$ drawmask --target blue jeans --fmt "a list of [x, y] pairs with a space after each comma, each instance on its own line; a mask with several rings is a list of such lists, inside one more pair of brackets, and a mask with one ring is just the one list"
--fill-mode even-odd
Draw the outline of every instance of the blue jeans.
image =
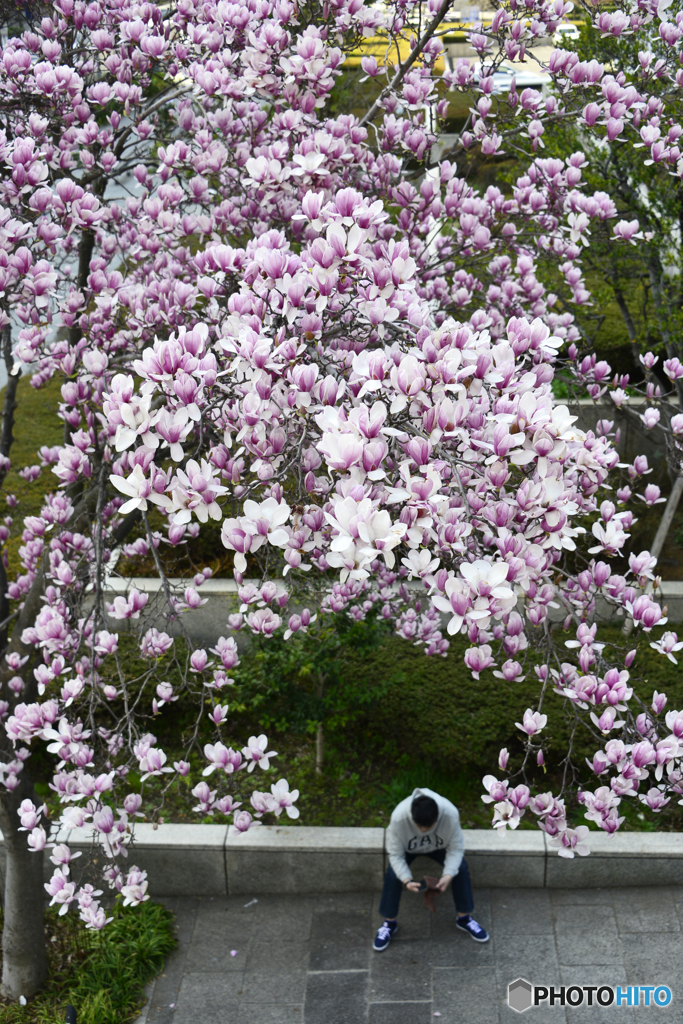
[[[456, 911], [462, 914], [470, 914], [474, 908], [472, 889], [468, 866], [466, 861], [463, 857], [458, 874], [453, 877], [451, 887]], [[386, 873], [379, 908], [380, 914], [386, 919], [395, 919], [397, 915], [403, 887], [402, 881], [398, 879], [389, 863]], [[423, 853], [419, 855], [430, 857], [443, 867], [445, 860], [445, 850], [439, 850], [432, 853]], [[419, 854], [406, 854], [406, 860], [409, 865]]]

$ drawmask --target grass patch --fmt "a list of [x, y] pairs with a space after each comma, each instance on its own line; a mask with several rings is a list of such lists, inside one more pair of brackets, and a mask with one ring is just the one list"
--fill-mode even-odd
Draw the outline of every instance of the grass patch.
[[[263, 700], [253, 663], [260, 653], [253, 648], [244, 652], [228, 696], [230, 715], [220, 734], [224, 744], [240, 749], [251, 734], [267, 733], [270, 748], [278, 752], [268, 772], [238, 773], [225, 787], [248, 808], [253, 789], [266, 790], [283, 776], [300, 792], [298, 825], [369, 826], [385, 825], [394, 806], [417, 787], [427, 787], [442, 793], [459, 807], [463, 824], [469, 828], [489, 828], [492, 810], [481, 802], [483, 775], [497, 772], [498, 751], [504, 746], [510, 750], [512, 771], [522, 762], [523, 736], [515, 726], [527, 707], [537, 708], [539, 685], [530, 665], [524, 680], [511, 684], [496, 678], [489, 669], [476, 682], [462, 663], [467, 639], [456, 637], [446, 658], [430, 658], [408, 642], [391, 634], [375, 649], [360, 655], [357, 645], [343, 648], [341, 693], [351, 680], [360, 706], [358, 687], [366, 687], [368, 699], [346, 723], [335, 716], [326, 731], [325, 773], [315, 772], [315, 737], [306, 722], [310, 693], [304, 681], [270, 675], [267, 699]], [[220, 815], [200, 817], [191, 791], [206, 763], [201, 752], [205, 744], [217, 740], [215, 731], [204, 715], [196, 749], [191, 753], [192, 775], [180, 779], [162, 796], [167, 780], [153, 777], [142, 784], [134, 771], [128, 777], [130, 791], [142, 791], [147, 809], [158, 806], [165, 822], [225, 824], [229, 819]], [[631, 672], [636, 691], [648, 704], [655, 689], [668, 694], [668, 709], [683, 707], [683, 673], [649, 646], [662, 629], [638, 640], [639, 652]], [[562, 698], [549, 690], [542, 710], [550, 717], [544, 733], [546, 769], [534, 766], [530, 774], [537, 789], [559, 791], [561, 762], [568, 745], [570, 723]], [[166, 706], [149, 725], [171, 762], [181, 758], [194, 727], [195, 710], [187, 701]], [[619, 812], [626, 815], [625, 830], [683, 830], [683, 808], [673, 799], [660, 815], [630, 800], [623, 800]], [[574, 740], [574, 760], [580, 781], [592, 788], [600, 784], [584, 763], [603, 744], [583, 725]], [[55, 814], [54, 793], [49, 788], [50, 758], [39, 759], [42, 776], [36, 788]], [[618, 626], [600, 628], [600, 639], [621, 646], [624, 641]], [[572, 803], [567, 805], [574, 823], [583, 823], [583, 809]], [[536, 828], [535, 816], [526, 815], [521, 827]], [[571, 637], [558, 629], [558, 644]]]
[[[10, 452], [11, 466], [3, 485], [3, 495], [0, 499], [0, 518], [9, 514], [14, 521], [14, 528], [7, 543], [8, 565], [8, 575], [10, 579], [22, 570], [18, 552], [22, 544], [23, 517], [40, 513], [46, 494], [57, 490], [59, 481], [49, 467], [43, 469], [37, 480], [29, 483], [19, 475], [19, 470], [40, 463], [38, 452], [43, 445], [50, 447], [63, 443], [63, 424], [57, 415], [57, 407], [61, 398], [59, 381], [55, 378], [38, 390], [32, 387], [28, 376], [23, 376], [18, 383], [14, 430], [14, 441]], [[14, 494], [19, 503], [11, 510], [4, 501], [4, 494]], [[0, 408], [4, 400], [4, 388], [0, 393]]]
[[72, 1004], [77, 1012], [78, 1024], [124, 1024], [135, 1017], [143, 1002], [142, 987], [162, 969], [166, 957], [176, 946], [173, 915], [162, 905], [148, 901], [136, 908], [123, 908], [118, 902], [111, 913], [114, 919], [102, 932], [89, 932], [73, 912], [61, 917], [51, 910], [47, 915], [47, 940], [50, 974], [49, 981], [28, 1005], [0, 1003], [0, 1024], [64, 1024], [67, 1005]]

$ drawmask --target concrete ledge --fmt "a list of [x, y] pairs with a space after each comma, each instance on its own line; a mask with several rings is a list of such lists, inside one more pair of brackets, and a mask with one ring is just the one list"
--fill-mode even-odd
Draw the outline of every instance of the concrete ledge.
[[301, 893], [371, 891], [381, 888], [384, 874], [384, 829], [378, 828], [283, 826], [261, 826], [242, 836], [228, 836], [226, 843], [226, 859], [229, 894], [276, 893]]
[[[135, 825], [135, 843], [129, 847], [128, 862], [148, 871], [150, 894], [156, 896], [226, 896], [228, 891], [225, 857], [228, 826], [221, 825], [164, 824], [155, 829], [151, 824], [141, 823]], [[71, 829], [67, 843], [75, 850], [81, 849], [85, 852], [92, 849], [92, 837], [89, 828]]]
[[[237, 585], [233, 579], [223, 578], [211, 578], [200, 587], [200, 596], [207, 601], [204, 605], [186, 614], [183, 621], [193, 639], [202, 643], [215, 643], [219, 635], [226, 635], [228, 615], [238, 609]], [[149, 595], [152, 601], [160, 592], [160, 580], [156, 577], [137, 577], [125, 578], [112, 575], [105, 582], [105, 596], [108, 600], [119, 594], [126, 595], [133, 589]], [[668, 618], [671, 623], [683, 622], [683, 582], [664, 580], [654, 598], [662, 607], [666, 606]], [[596, 607], [598, 621], [623, 622], [623, 617], [616, 617], [614, 608], [599, 596]], [[192, 584], [192, 579], [170, 578], [168, 582], [172, 592], [177, 596], [182, 596], [184, 589]], [[153, 622], [157, 627], [174, 633], [178, 625], [170, 624], [165, 620], [165, 609], [160, 607]], [[116, 632], [126, 631], [130, 625], [126, 620], [116, 620], [109, 618], [109, 628]], [[564, 617], [561, 611], [557, 610], [551, 614], [551, 621], [561, 621]], [[256, 579], [243, 582], [258, 584]], [[238, 633], [237, 639], [238, 643], [244, 642]], [[522, 611], [521, 601], [516, 608]], [[445, 629], [446, 616], [442, 616]]]
[[[161, 589], [160, 579], [156, 576], [144, 577], [126, 577], [111, 575], [106, 578], [104, 589], [106, 593], [127, 594], [130, 590], [135, 589], [142, 593], [158, 593]], [[198, 590], [202, 596], [231, 596], [236, 597], [238, 586], [234, 579], [220, 577], [207, 579]], [[182, 593], [186, 587], [194, 585], [192, 577], [168, 577], [168, 583], [173, 593]], [[244, 584], [252, 583], [257, 584], [261, 581], [255, 579], [245, 579]]]
[[589, 857], [576, 857], [572, 860], [561, 859], [551, 848], [547, 861], [546, 886], [550, 888], [587, 888], [613, 886], [672, 885], [683, 884], [683, 833], [617, 833], [611, 836], [604, 833], [591, 832], [588, 842], [591, 853]]
[[[231, 836], [225, 825], [166, 824], [157, 828], [145, 823], [135, 825], [135, 842], [129, 849], [128, 863], [148, 870], [151, 896], [208, 896], [377, 891], [381, 889], [387, 861], [384, 828], [261, 826], [244, 834]], [[588, 842], [591, 852], [589, 857], [560, 858], [540, 831], [498, 832], [491, 830], [465, 830], [466, 857], [477, 888], [595, 888], [683, 884], [683, 833], [626, 833], [609, 836], [601, 832], [591, 832]], [[85, 854], [73, 867], [85, 869], [83, 880], [96, 880], [86, 854], [93, 854], [101, 866], [101, 858], [88, 828], [61, 833], [58, 839]], [[412, 864], [415, 876], [437, 873], [434, 862], [420, 856]], [[45, 855], [46, 880], [52, 873], [53, 866]], [[4, 865], [4, 849], [0, 833], [0, 870]]]
[[547, 853], [545, 835], [539, 831], [535, 832], [529, 831], [503, 833], [499, 830], [465, 830], [466, 857], [474, 885], [480, 887], [544, 887]]

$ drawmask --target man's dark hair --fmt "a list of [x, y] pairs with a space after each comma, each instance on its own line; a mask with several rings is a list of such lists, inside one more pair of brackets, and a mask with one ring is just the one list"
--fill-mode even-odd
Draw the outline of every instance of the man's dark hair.
[[435, 800], [431, 797], [424, 795], [419, 795], [413, 801], [411, 807], [411, 816], [413, 821], [418, 825], [424, 827], [430, 827], [435, 824], [438, 818], [438, 806]]

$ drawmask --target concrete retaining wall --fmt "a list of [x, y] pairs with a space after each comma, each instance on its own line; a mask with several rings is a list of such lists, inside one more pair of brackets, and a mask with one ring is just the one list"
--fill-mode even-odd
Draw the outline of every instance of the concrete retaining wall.
[[[207, 646], [214, 644], [220, 635], [228, 635], [227, 617], [239, 608], [236, 585], [232, 579], [214, 579], [206, 582], [199, 591], [207, 603], [183, 616], [183, 624], [196, 644]], [[129, 580], [114, 577], [108, 580], [106, 598], [111, 601], [118, 594], [126, 594], [133, 588], [144, 593], [148, 593], [159, 601], [159, 613], [157, 617], [152, 616], [151, 623], [161, 629], [172, 633], [176, 630], [166, 622], [163, 616], [165, 606], [159, 591], [159, 579], [142, 577]], [[683, 581], [664, 581], [656, 596], [658, 603], [667, 607], [668, 621], [673, 624], [683, 622]], [[598, 616], [610, 621], [614, 610], [605, 602], [599, 600], [597, 608]], [[112, 631], [124, 632], [128, 626], [128, 621], [110, 619], [108, 625]], [[190, 581], [170, 579], [173, 592], [180, 596]], [[553, 614], [551, 609], [551, 618], [560, 621], [565, 617], [562, 609]], [[244, 634], [236, 634], [238, 645], [244, 644]], [[288, 610], [288, 614], [296, 610], [292, 605]], [[444, 628], [448, 617], [444, 615]], [[624, 622], [618, 617], [615, 622]]]
[[[137, 824], [135, 848], [130, 850], [129, 861], [149, 871], [149, 893], [159, 896], [209, 896], [366, 891], [380, 890], [387, 862], [384, 828], [335, 828], [277, 825], [261, 826], [245, 834], [230, 837], [227, 825], [161, 825], [156, 830], [149, 824]], [[501, 833], [490, 830], [465, 830], [466, 854], [475, 887], [580, 888], [683, 884], [683, 833], [623, 833], [610, 836], [596, 831], [589, 836], [590, 856], [565, 860], [547, 845], [545, 834], [537, 830]], [[91, 841], [88, 829], [76, 829], [59, 838], [76, 850], [90, 851]], [[415, 877], [436, 872], [433, 860], [419, 857], [411, 864]], [[49, 878], [53, 866], [45, 859]]]

